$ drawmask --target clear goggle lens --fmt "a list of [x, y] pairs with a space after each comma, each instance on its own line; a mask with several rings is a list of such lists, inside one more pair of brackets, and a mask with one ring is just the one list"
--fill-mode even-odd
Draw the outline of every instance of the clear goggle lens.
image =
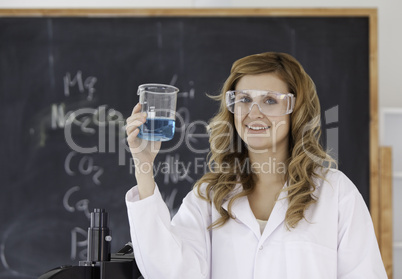
[[271, 91], [249, 90], [234, 90], [226, 92], [226, 103], [228, 110], [234, 114], [241, 115], [246, 114], [250, 112], [254, 104], [257, 105], [261, 112], [262, 113], [268, 116], [280, 116], [284, 115], [289, 114], [293, 111], [295, 102], [295, 98], [293, 94], [289, 93], [282, 93]]

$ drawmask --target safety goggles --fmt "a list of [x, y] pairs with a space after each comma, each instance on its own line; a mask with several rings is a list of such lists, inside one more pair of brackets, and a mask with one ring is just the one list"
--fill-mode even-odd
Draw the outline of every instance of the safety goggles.
[[268, 116], [280, 116], [284, 115], [289, 114], [293, 111], [295, 103], [295, 98], [293, 94], [289, 93], [281, 93], [272, 91], [252, 90], [233, 90], [226, 92], [226, 105], [229, 111], [237, 115], [244, 115], [250, 112], [254, 104], [259, 108], [260, 112]]

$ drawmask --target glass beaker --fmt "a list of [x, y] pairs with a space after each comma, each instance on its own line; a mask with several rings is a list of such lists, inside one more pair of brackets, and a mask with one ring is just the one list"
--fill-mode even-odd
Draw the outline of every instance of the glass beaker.
[[177, 97], [179, 89], [171, 85], [159, 84], [143, 84], [138, 87], [137, 93], [139, 96], [139, 101], [142, 107], [140, 112], [147, 112], [147, 117], [146, 122], [140, 126], [140, 130], [138, 137], [146, 140], [155, 141], [167, 141], [173, 138], [175, 130], [175, 120]]

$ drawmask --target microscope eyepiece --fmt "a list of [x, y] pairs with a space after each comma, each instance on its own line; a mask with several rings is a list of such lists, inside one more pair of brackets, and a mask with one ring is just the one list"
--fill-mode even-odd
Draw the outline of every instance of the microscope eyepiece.
[[111, 232], [108, 227], [108, 213], [103, 209], [96, 208], [91, 214], [90, 222], [90, 226], [88, 230], [88, 247], [87, 245], [88, 252], [87, 257], [87, 261], [91, 262], [110, 261], [111, 239]]

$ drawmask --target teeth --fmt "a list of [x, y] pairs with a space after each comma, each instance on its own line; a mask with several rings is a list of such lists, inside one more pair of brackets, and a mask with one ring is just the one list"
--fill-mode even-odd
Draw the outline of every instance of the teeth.
[[246, 125], [249, 129], [256, 130], [265, 130], [270, 128], [270, 126], [264, 127], [254, 127]]

